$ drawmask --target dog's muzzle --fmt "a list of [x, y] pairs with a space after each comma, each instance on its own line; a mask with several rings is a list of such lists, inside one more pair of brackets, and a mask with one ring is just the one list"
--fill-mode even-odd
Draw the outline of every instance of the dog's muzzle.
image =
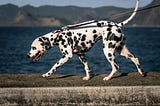
[[[37, 62], [41, 57], [43, 54], [43, 52], [39, 51], [34, 55], [36, 56], [33, 56], [33, 62]], [[32, 58], [30, 55], [30, 53], [28, 53], [27, 56], [28, 58]]]
[[31, 53], [28, 53], [27, 56], [28, 58], [32, 58], [30, 56]]

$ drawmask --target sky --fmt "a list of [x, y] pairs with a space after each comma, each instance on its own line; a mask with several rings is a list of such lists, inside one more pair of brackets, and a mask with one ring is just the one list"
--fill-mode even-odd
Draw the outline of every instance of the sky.
[[[135, 5], [136, 0], [0, 0], [0, 5], [7, 4], [9, 3], [14, 4], [21, 7], [22, 6], [27, 5], [31, 5], [36, 7], [44, 5], [49, 5], [62, 6], [73, 5], [83, 7], [91, 7], [95, 8], [93, 7], [109, 6], [114, 6], [128, 8], [134, 7]], [[146, 5], [147, 5], [153, 1], [151, 0], [140, 0], [140, 7], [142, 7]]]

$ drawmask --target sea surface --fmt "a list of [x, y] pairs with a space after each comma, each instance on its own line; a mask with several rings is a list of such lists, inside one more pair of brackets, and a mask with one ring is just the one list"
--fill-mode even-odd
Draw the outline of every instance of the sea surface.
[[[17, 74], [44, 73], [46, 72], [60, 59], [62, 55], [59, 51], [58, 47], [56, 46], [46, 52], [39, 62], [35, 63], [32, 62], [30, 58], [29, 60], [26, 55], [30, 49], [30, 46], [33, 40], [39, 36], [55, 30], [59, 28], [53, 27], [0, 27], [0, 74], [5, 73]], [[142, 67], [144, 71], [149, 72], [160, 72], [160, 28], [123, 28], [123, 33], [125, 34], [128, 48], [133, 54], [139, 58]], [[102, 42], [100, 41], [88, 52], [86, 53], [89, 65], [91, 70], [91, 74], [98, 74], [107, 73], [111, 72], [111, 67], [104, 55], [102, 48]], [[82, 64], [76, 55], [74, 55], [72, 59], [71, 59], [61, 67], [57, 70], [55, 74], [64, 74], [77, 75], [81, 75], [85, 74], [85, 71]], [[120, 57], [118, 53], [116, 53], [116, 60], [120, 68], [119, 72], [124, 73], [132, 72], [136, 72], [137, 71], [135, 65], [129, 60], [121, 56]]]

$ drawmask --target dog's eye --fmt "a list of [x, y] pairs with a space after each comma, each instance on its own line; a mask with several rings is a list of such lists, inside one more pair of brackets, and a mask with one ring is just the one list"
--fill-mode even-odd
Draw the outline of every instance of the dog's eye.
[[36, 47], [32, 47], [32, 50], [36, 50]]

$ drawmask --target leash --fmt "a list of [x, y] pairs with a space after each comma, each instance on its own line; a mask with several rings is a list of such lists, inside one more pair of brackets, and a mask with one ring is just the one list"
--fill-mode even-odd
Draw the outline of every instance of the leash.
[[[113, 15], [109, 17], [97, 20], [94, 20], [87, 22], [74, 25], [68, 25], [64, 27], [63, 27], [60, 29], [57, 31], [61, 33], [61, 32], [66, 29], [70, 29], [82, 26], [97, 22], [100, 20], [107, 20], [112, 19], [116, 19], [129, 14], [133, 12], [134, 11], [129, 11], [115, 15]], [[141, 9], [140, 9], [134, 12], [140, 12], [151, 9], [155, 8], [160, 7], [160, 4], [156, 5], [148, 7]], [[59, 34], [58, 33], [58, 35], [59, 35]]]
[[[129, 11], [115, 15], [105, 18], [106, 19], [117, 19], [118, 18], [129, 14], [133, 12], [132, 11]], [[140, 9], [134, 12], [138, 12], [136, 13], [140, 12], [151, 9], [155, 8], [160, 7], [160, 4], [156, 5], [148, 7], [141, 9]]]

